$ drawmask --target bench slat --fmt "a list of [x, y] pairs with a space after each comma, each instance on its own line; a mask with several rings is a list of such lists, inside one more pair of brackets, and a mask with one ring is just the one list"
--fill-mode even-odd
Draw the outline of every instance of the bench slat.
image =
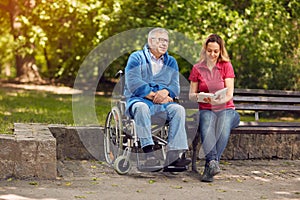
[[241, 121], [239, 125], [239, 127], [247, 127], [251, 126], [256, 127], [300, 127], [300, 122], [296, 123], [298, 122], [257, 122], [255, 121], [251, 122], [247, 122]]
[[250, 134], [263, 134], [278, 133], [291, 134], [295, 134], [300, 132], [300, 127], [265, 127], [249, 126], [245, 127], [241, 126], [243, 127], [239, 127], [232, 130], [232, 133]]
[[300, 106], [286, 105], [279, 105], [261, 104], [241, 104], [235, 103], [236, 110], [246, 110], [263, 111], [300, 111]]
[[237, 102], [262, 102], [279, 103], [296, 103], [300, 104], [300, 96], [299, 98], [285, 97], [271, 97], [255, 96], [234, 96], [234, 101]]
[[272, 90], [254, 89], [234, 89], [234, 94], [236, 95], [240, 94], [244, 96], [245, 95], [250, 95], [255, 96], [259, 95], [272, 96], [279, 96], [296, 97], [300, 97], [300, 91], [294, 91], [276, 90]]

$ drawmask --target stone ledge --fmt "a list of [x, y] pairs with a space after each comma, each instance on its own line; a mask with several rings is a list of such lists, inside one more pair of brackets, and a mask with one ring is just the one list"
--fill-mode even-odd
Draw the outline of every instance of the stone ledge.
[[49, 125], [49, 129], [53, 135], [56, 139], [57, 143], [56, 149], [57, 153], [57, 159], [60, 160], [72, 159], [75, 160], [87, 160], [91, 159], [98, 160], [104, 160], [103, 147], [103, 132], [104, 128], [99, 126], [98, 128], [97, 126], [91, 127], [87, 126], [83, 127], [73, 127], [61, 125], [53, 124], [55, 125]]
[[223, 155], [223, 158], [232, 160], [234, 159], [238, 160], [251, 159], [272, 159], [274, 158], [292, 160], [296, 160], [300, 159], [300, 133], [290, 134], [270, 133], [268, 134], [231, 134], [230, 139], [226, 148]]
[[[29, 124], [15, 123], [15, 135], [10, 135], [0, 134], [0, 180], [10, 177], [22, 178], [54, 179], [57, 177], [57, 160], [96, 160], [105, 161], [103, 151], [103, 127], [71, 127], [63, 125]], [[232, 160], [255, 159], [269, 159], [276, 158], [294, 160], [300, 159], [300, 134], [232, 134], [225, 150], [222, 158]], [[203, 152], [200, 150], [199, 158], [203, 158]]]
[[0, 134], [0, 179], [4, 179], [10, 177], [14, 177], [22, 179], [29, 178], [52, 179], [57, 178], [56, 153], [56, 141], [46, 125], [44, 124], [28, 124], [14, 123], [14, 135], [8, 135]]

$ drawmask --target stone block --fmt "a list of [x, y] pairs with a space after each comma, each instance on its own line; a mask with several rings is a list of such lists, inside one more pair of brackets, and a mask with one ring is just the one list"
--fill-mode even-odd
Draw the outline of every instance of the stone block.
[[222, 156], [222, 159], [270, 159], [274, 158], [287, 159], [300, 159], [300, 135], [296, 133], [294, 134], [282, 134], [278, 133], [262, 134], [235, 134], [237, 133], [231, 135], [229, 139], [228, 144]]
[[300, 135], [296, 135], [295, 138], [295, 140], [292, 144], [292, 153], [293, 151], [291, 159], [295, 160], [296, 159], [300, 159]]
[[62, 160], [65, 159], [64, 154], [64, 152], [65, 148], [64, 148], [66, 140], [65, 139], [65, 125], [57, 124], [52, 124], [48, 126], [48, 127], [51, 133], [54, 137], [56, 140], [56, 152], [57, 158], [58, 160]]
[[0, 134], [0, 159], [1, 157], [0, 161], [4, 160], [9, 161], [14, 161], [15, 157], [13, 155], [15, 151], [16, 147], [15, 139], [15, 135], [12, 135]]
[[293, 153], [293, 144], [295, 140], [296, 142], [296, 135], [288, 134], [280, 134], [282, 135], [278, 135], [277, 141], [278, 145], [277, 152], [277, 157], [283, 159], [292, 159]]
[[98, 160], [102, 160], [104, 159], [104, 155], [103, 153], [104, 149], [103, 144], [103, 136], [104, 128], [100, 127], [75, 127], [75, 129], [77, 133], [84, 148], [93, 158]]
[[66, 127], [52, 125], [48, 127], [57, 141], [57, 159], [61, 160], [66, 159], [75, 159], [84, 160], [89, 159], [104, 160], [103, 147], [103, 133], [104, 129], [101, 127], [70, 127], [64, 126]]
[[13, 177], [14, 175], [15, 162], [14, 161], [0, 160], [0, 180], [10, 178], [8, 177]]
[[0, 134], [0, 176], [0, 180], [3, 179], [5, 179], [13, 176], [14, 172], [15, 164], [15, 155], [14, 153], [16, 148], [15, 141], [15, 137], [14, 135], [10, 135]]
[[9, 136], [0, 137], [0, 148], [4, 150], [0, 152], [1, 163], [0, 172], [0, 178], [12, 177], [21, 178], [19, 179], [28, 178], [56, 179], [57, 175], [56, 162], [56, 140], [52, 135], [50, 131], [45, 124], [28, 124], [16, 123], [14, 129], [14, 135], [7, 137]]
[[15, 166], [14, 175], [19, 178], [22, 178], [35, 177], [36, 168], [35, 170], [36, 163], [37, 145], [37, 144], [34, 138], [30, 137], [25, 137], [18, 135], [16, 135], [16, 149], [15, 153], [16, 155]]

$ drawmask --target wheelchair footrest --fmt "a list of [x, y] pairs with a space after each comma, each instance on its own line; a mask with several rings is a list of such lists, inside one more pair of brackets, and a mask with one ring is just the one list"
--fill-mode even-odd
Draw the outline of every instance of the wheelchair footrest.
[[149, 166], [141, 165], [137, 167], [138, 170], [142, 172], [157, 172], [163, 169], [163, 166]]
[[188, 170], [188, 165], [186, 166], [168, 166], [164, 167], [163, 172], [182, 172]]

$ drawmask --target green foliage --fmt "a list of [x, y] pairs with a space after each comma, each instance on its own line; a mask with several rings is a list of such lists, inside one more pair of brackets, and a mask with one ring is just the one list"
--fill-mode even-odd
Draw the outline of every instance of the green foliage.
[[[160, 26], [181, 33], [200, 46], [209, 33], [216, 33], [221, 35], [224, 39], [236, 72], [236, 87], [247, 88], [284, 89], [299, 90], [300, 80], [299, 66], [300, 44], [299, 22], [300, 4], [298, 0], [254, 0], [250, 1], [228, 0], [217, 0], [213, 1], [205, 0], [178, 0], [174, 1], [160, 0], [151, 0], [147, 1], [139, 0], [76, 0], [72, 1], [58, 0], [51, 3], [45, 0], [35, 0], [35, 6], [29, 10], [25, 5], [26, 0], [19, 0], [21, 10], [19, 21], [22, 25], [21, 35], [13, 41], [9, 21], [9, 14], [0, 6], [0, 33], [1, 73], [3, 77], [5, 67], [9, 67], [14, 74], [14, 59], [13, 54], [16, 49], [20, 52], [34, 55], [38, 66], [43, 77], [72, 84], [83, 61], [90, 51], [107, 39], [119, 33], [135, 28]], [[112, 78], [117, 71], [125, 66], [129, 54], [127, 53], [113, 62], [105, 73], [106, 78]], [[193, 63], [187, 60], [174, 52], [169, 52], [177, 58], [182, 74], [187, 77]], [[192, 57], [188, 59], [195, 61], [200, 52], [185, 47], [184, 42], [173, 46], [173, 50], [178, 52], [178, 47]], [[146, 40], [140, 36], [133, 35], [139, 42], [141, 49]]]
[[240, 86], [251, 88], [278, 89], [297, 89], [297, 82], [299, 82], [299, 67], [298, 60], [299, 52], [297, 52], [299, 41], [299, 34], [298, 30], [295, 30], [294, 24], [295, 20], [293, 20], [289, 12], [287, 12], [285, 7], [280, 4], [273, 1], [262, 1], [258, 0], [252, 2], [251, 6], [245, 9], [245, 14], [243, 17], [244, 26], [243, 26], [238, 39], [232, 44], [232, 52], [235, 59], [233, 62], [236, 67], [238, 77], [237, 81]]

